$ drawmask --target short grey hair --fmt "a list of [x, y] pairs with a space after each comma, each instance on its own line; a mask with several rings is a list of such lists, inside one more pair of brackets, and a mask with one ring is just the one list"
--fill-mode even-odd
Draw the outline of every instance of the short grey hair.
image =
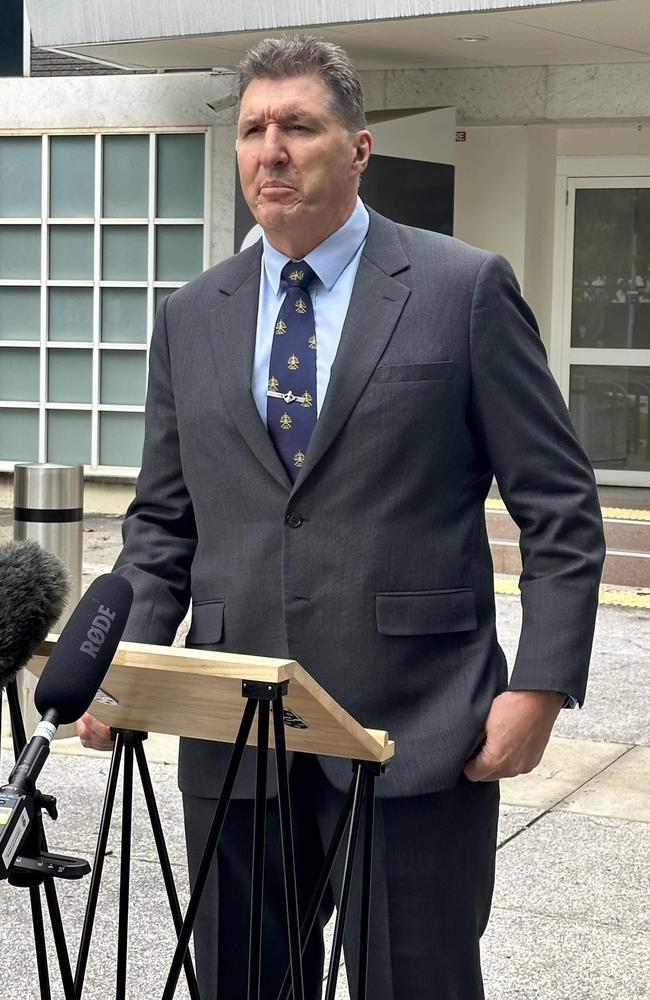
[[335, 113], [346, 130], [355, 132], [367, 127], [361, 84], [357, 73], [348, 55], [342, 47], [316, 37], [299, 35], [287, 37], [268, 37], [248, 51], [238, 66], [237, 85], [240, 102], [248, 85], [255, 79], [282, 79], [305, 75], [315, 76], [326, 86], [331, 96], [330, 109]]

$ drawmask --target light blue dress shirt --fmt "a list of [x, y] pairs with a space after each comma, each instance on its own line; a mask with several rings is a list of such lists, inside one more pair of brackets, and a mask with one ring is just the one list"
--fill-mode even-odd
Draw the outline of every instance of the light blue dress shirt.
[[[320, 279], [310, 286], [309, 292], [313, 304], [317, 345], [317, 412], [320, 413], [329, 382], [331, 368], [337, 351], [369, 225], [369, 215], [358, 197], [355, 208], [346, 222], [304, 258]], [[261, 418], [266, 426], [267, 390], [273, 332], [278, 313], [285, 296], [285, 289], [280, 287], [282, 267], [291, 259], [273, 248], [264, 235], [255, 349], [251, 385], [252, 392]]]

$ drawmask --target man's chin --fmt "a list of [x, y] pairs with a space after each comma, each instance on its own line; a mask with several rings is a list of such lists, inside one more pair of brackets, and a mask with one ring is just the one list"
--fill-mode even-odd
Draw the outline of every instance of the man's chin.
[[257, 209], [254, 213], [256, 220], [265, 232], [276, 231], [281, 232], [296, 225], [300, 217], [299, 205], [295, 203], [291, 205], [277, 201], [269, 201], [262, 205], [258, 204]]

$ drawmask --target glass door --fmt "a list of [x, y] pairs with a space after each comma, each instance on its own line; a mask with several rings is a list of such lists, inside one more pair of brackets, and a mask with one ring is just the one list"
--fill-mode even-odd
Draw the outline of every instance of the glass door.
[[565, 304], [565, 330], [571, 331], [567, 353], [570, 410], [577, 430], [595, 468], [598, 481], [604, 484], [650, 486], [650, 445], [649, 422], [650, 381], [650, 177], [576, 178], [568, 180], [567, 273]]

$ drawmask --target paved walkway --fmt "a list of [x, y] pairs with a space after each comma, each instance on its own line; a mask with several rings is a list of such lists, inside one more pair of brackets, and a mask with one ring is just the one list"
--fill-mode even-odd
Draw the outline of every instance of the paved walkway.
[[[649, 722], [650, 616], [644, 608], [605, 606], [599, 616], [588, 698], [585, 709], [563, 712], [542, 764], [532, 774], [503, 782], [496, 890], [491, 922], [482, 942], [487, 1000], [642, 1000], [650, 997], [650, 914], [648, 903], [650, 864], [650, 726]], [[132, 942], [129, 975], [133, 1000], [154, 1000], [162, 994], [163, 971], [170, 960], [173, 934], [141, 797], [137, 794], [134, 836]], [[59, 797], [60, 821], [47, 824], [50, 845], [62, 852], [92, 856], [108, 768], [108, 757], [82, 750], [74, 740], [59, 740], [43, 774], [42, 788]], [[12, 963], [1, 992], [3, 1000], [23, 1000], [37, 996], [27, 893], [2, 884], [0, 898], [5, 917], [0, 923], [0, 947]], [[115, 825], [110, 839], [96, 935], [88, 971], [84, 1000], [105, 1000], [113, 994], [120, 836]], [[175, 780], [176, 740], [157, 735], [146, 744], [177, 878], [185, 896], [185, 874], [180, 805]], [[85, 536], [86, 580], [107, 569], [120, 547], [117, 519], [89, 520]], [[71, 952], [76, 952], [88, 882], [63, 885], [60, 893]], [[499, 636], [512, 663], [521, 616], [516, 596], [498, 595]], [[5, 781], [11, 754], [3, 748], [0, 774]], [[336, 1000], [348, 1000], [343, 981]], [[55, 984], [53, 1000], [61, 999], [64, 993]], [[185, 1000], [188, 992], [180, 987], [177, 996]]]

